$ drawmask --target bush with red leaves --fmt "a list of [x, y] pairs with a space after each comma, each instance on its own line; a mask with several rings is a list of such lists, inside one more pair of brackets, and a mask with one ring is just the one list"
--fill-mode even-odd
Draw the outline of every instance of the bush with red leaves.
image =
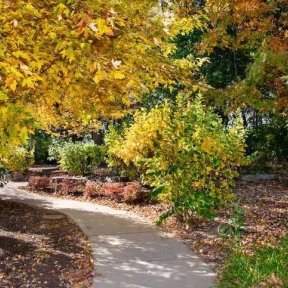
[[103, 183], [99, 190], [98, 194], [108, 197], [120, 202], [133, 203], [142, 200], [143, 196], [141, 184], [138, 182], [123, 183], [121, 182], [115, 182], [113, 183]]
[[84, 193], [86, 181], [84, 180], [80, 180], [76, 179], [66, 178], [65, 180], [64, 178], [60, 184], [60, 188], [58, 192], [63, 195], [65, 195], [77, 193]]
[[127, 184], [124, 188], [123, 194], [123, 198], [124, 202], [128, 203], [132, 203], [141, 200], [142, 195], [141, 190], [141, 184], [138, 182], [129, 182], [131, 183], [127, 183]]
[[107, 196], [118, 201], [123, 199], [123, 195], [125, 184], [121, 182], [117, 182], [113, 183], [103, 183], [102, 187], [101, 185], [100, 193], [105, 196]]
[[101, 189], [102, 183], [98, 181], [94, 181], [88, 180], [85, 186], [84, 196], [87, 197], [93, 197], [101, 195]]
[[34, 189], [39, 190], [46, 190], [50, 185], [50, 178], [45, 176], [30, 176], [28, 182], [29, 182], [29, 186]]

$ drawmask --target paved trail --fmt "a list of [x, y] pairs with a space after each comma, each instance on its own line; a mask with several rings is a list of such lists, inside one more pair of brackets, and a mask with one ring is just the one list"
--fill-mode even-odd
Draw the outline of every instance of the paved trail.
[[29, 204], [56, 210], [66, 214], [72, 218], [82, 229], [89, 237], [93, 246], [93, 252], [95, 259], [95, 276], [93, 282], [93, 287], [100, 288], [208, 288], [214, 283], [215, 275], [210, 269], [198, 256], [191, 254], [190, 250], [182, 243], [174, 238], [170, 238], [164, 235], [158, 229], [141, 218], [137, 216], [124, 211], [119, 211], [111, 208], [90, 203], [44, 196], [30, 193], [20, 189], [25, 183], [15, 183], [11, 182], [4, 188], [0, 190], [0, 197], [4, 200], [10, 200]]

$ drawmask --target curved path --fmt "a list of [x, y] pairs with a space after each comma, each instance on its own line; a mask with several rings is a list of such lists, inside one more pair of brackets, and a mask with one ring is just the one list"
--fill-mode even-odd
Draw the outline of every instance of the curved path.
[[27, 192], [19, 188], [26, 183], [14, 183], [12, 182], [0, 190], [0, 197], [4, 200], [10, 200], [57, 210], [62, 212], [74, 219], [82, 229], [89, 237], [92, 243], [95, 262], [95, 274], [92, 287], [103, 288], [206, 288], [213, 286], [215, 275], [210, 269], [198, 256], [191, 254], [190, 250], [181, 242], [162, 233], [155, 227], [139, 217], [124, 211], [115, 210], [111, 208], [90, 203], [44, 196]]

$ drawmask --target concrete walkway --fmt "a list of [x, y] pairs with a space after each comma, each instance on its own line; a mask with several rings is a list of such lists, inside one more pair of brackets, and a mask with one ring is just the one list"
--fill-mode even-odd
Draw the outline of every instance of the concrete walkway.
[[213, 286], [215, 275], [210, 269], [198, 256], [191, 254], [190, 250], [183, 244], [179, 241], [162, 234], [158, 229], [141, 218], [128, 212], [115, 210], [111, 208], [90, 203], [43, 196], [27, 192], [19, 188], [26, 183], [10, 183], [4, 188], [0, 190], [0, 197], [4, 200], [8, 200], [20, 202], [56, 210], [60, 211], [74, 219], [82, 229], [89, 237], [92, 243], [95, 260], [95, 275], [92, 287], [103, 288], [206, 288]]

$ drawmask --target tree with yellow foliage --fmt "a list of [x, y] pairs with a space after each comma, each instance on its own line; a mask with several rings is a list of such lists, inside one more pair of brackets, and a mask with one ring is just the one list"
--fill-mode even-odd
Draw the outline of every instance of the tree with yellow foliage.
[[33, 118], [44, 130], [61, 126], [76, 131], [86, 128], [96, 128], [101, 118], [117, 119], [123, 116], [126, 110], [139, 101], [139, 95], [150, 91], [159, 86], [170, 88], [176, 83], [184, 78], [187, 61], [180, 62], [169, 58], [169, 44], [161, 45], [178, 29], [170, 30], [171, 23], [163, 16], [156, 0], [137, 0], [132, 2], [127, 0], [115, 0], [109, 1], [99, 0], [93, 1], [65, 0], [61, 1], [17, 0], [0, 0], [0, 131], [0, 152], [9, 144], [18, 144], [31, 132]]

